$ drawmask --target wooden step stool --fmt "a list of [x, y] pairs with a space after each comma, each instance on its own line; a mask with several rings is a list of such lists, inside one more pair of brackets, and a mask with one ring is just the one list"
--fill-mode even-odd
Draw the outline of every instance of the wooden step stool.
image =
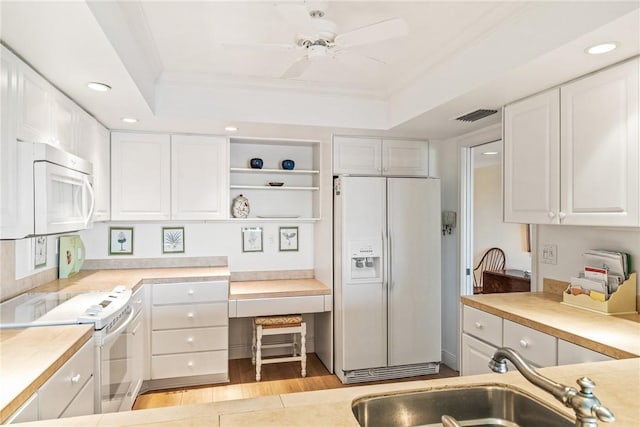
[[[302, 319], [302, 315], [284, 315], [280, 316], [272, 316], [258, 317], [254, 318], [253, 333], [252, 356], [252, 362], [256, 367], [256, 381], [261, 381], [261, 368], [263, 364], [297, 361], [301, 361], [301, 373], [302, 377], [306, 377], [306, 324]], [[262, 349], [280, 347], [292, 347], [292, 356], [272, 357], [265, 359], [262, 358]], [[262, 337], [269, 335], [278, 335], [281, 334], [293, 334], [293, 338], [292, 342], [266, 345], [262, 344]], [[300, 349], [298, 354], [297, 350], [297, 334], [300, 333]]]

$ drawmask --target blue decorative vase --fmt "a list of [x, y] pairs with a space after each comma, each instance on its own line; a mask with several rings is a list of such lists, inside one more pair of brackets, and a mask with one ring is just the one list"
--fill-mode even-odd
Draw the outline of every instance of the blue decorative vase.
[[258, 169], [262, 169], [263, 165], [263, 160], [259, 158], [253, 158], [250, 160], [250, 164], [251, 168]]
[[295, 162], [292, 160], [288, 159], [282, 161], [282, 168], [286, 170], [293, 170], [295, 165]]

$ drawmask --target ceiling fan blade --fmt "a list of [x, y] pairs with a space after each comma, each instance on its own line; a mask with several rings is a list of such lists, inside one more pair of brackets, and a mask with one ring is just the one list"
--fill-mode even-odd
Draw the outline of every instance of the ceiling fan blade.
[[359, 58], [366, 59], [381, 65], [387, 65], [387, 62], [377, 58], [354, 51], [348, 50], [340, 49], [335, 51], [333, 57], [343, 57], [346, 55]]
[[304, 4], [286, 2], [288, 3], [276, 3], [275, 6], [280, 16], [292, 26], [298, 33], [305, 34], [316, 34], [316, 28], [307, 8]]
[[223, 43], [219, 46], [223, 48], [237, 49], [260, 50], [291, 50], [296, 48], [297, 46], [293, 44], [277, 43]]
[[302, 75], [310, 63], [309, 58], [305, 55], [292, 64], [280, 77], [285, 79], [298, 77]]
[[335, 41], [335, 45], [342, 47], [348, 47], [364, 45], [405, 36], [408, 34], [408, 26], [404, 20], [400, 18], [393, 18], [384, 21], [359, 28], [336, 36]]

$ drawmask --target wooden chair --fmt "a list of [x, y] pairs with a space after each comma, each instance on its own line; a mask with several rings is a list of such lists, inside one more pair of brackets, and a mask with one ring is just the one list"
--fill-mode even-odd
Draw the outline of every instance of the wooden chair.
[[[297, 361], [301, 361], [301, 376], [306, 377], [306, 324], [302, 319], [302, 315], [286, 315], [284, 316], [274, 316], [256, 317], [254, 320], [253, 330], [252, 361], [256, 367], [256, 381], [261, 381], [261, 369], [263, 364], [286, 362]], [[291, 355], [277, 357], [263, 358], [262, 352], [263, 348], [292, 347]], [[263, 336], [281, 334], [291, 334], [292, 338], [291, 342], [272, 344], [263, 344], [262, 340]], [[300, 334], [300, 348], [298, 348], [297, 334]]]
[[473, 269], [474, 283], [473, 294], [481, 294], [483, 290], [483, 271], [493, 271], [504, 270], [505, 266], [505, 254], [500, 248], [494, 247], [487, 250], [476, 267]]

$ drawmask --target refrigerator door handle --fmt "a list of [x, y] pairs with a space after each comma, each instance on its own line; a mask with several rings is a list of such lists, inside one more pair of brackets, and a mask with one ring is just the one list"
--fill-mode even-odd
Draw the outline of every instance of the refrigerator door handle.
[[392, 239], [390, 233], [388, 236], [388, 273], [389, 289], [392, 289], [394, 284], [393, 279], [393, 271], [392, 267], [393, 263], [392, 252]]

